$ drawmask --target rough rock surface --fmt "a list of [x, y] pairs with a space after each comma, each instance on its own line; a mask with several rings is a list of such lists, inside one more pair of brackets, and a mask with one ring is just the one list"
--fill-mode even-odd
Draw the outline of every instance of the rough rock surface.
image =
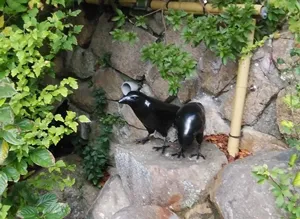
[[72, 94], [69, 97], [72, 103], [73, 103], [79, 108], [87, 112], [92, 113], [95, 109], [95, 101], [92, 90], [91, 84], [92, 83], [88, 81], [86, 82], [80, 82], [79, 80], [78, 85], [78, 89], [74, 90]]
[[186, 79], [186, 80], [182, 82], [177, 95], [181, 103], [185, 103], [189, 101], [194, 97], [195, 97], [198, 92], [199, 86], [199, 79], [196, 77], [191, 77], [193, 78]]
[[260, 118], [253, 127], [254, 129], [263, 133], [268, 134], [274, 136], [279, 139], [281, 139], [282, 138], [277, 125], [276, 120], [276, 101], [272, 100], [272, 101], [265, 109], [261, 117]]
[[78, 45], [82, 47], [87, 45], [91, 40], [92, 35], [95, 30], [96, 25], [92, 22], [87, 19], [84, 11], [80, 11], [82, 12], [75, 18], [75, 24], [78, 25], [83, 25], [83, 27], [81, 31], [77, 36], [76, 38], [77, 38]]
[[278, 167], [285, 168], [289, 160], [291, 150], [286, 150], [282, 152], [267, 152], [245, 158], [232, 163], [228, 165], [219, 173], [214, 187], [211, 191], [210, 197], [220, 212], [224, 219], [233, 219], [237, 218], [250, 219], [259, 219], [266, 218], [271, 219], [288, 218], [275, 206], [275, 199], [270, 190], [271, 186], [267, 183], [262, 185], [257, 183], [252, 174], [253, 166], [267, 164], [269, 168]]
[[64, 176], [70, 176], [70, 178], [75, 178], [75, 184], [70, 188], [65, 188], [62, 192], [58, 189], [53, 191], [58, 197], [59, 201], [68, 203], [71, 209], [70, 214], [65, 219], [85, 219], [88, 210], [93, 203], [97, 196], [99, 189], [90, 184], [85, 178], [84, 171], [80, 163], [81, 162], [81, 158], [74, 154], [60, 158], [64, 161], [69, 164], [76, 164], [75, 172], [66, 172]]
[[287, 146], [281, 141], [274, 137], [270, 135], [259, 132], [250, 127], [244, 127], [242, 131], [243, 135], [240, 144], [240, 148], [242, 149], [246, 149], [254, 154], [262, 152], [270, 151], [275, 150], [283, 150], [287, 148]]
[[228, 124], [222, 119], [219, 108], [218, 104], [209, 96], [205, 95], [202, 95], [198, 97], [193, 99], [192, 102], [199, 102], [204, 105], [205, 110], [206, 120], [206, 126], [204, 134], [206, 135], [222, 133], [224, 134], [228, 134], [230, 132], [230, 128]]
[[92, 51], [88, 49], [88, 50], [83, 49], [80, 47], [76, 47], [76, 49], [71, 53], [67, 54], [72, 55], [70, 59], [70, 62], [67, 62], [67, 70], [75, 75], [79, 78], [81, 79], [85, 79], [90, 77], [94, 75], [95, 71], [96, 63], [96, 58]]
[[134, 112], [129, 105], [125, 104], [124, 104], [120, 106], [120, 112], [123, 117], [127, 122], [130, 125], [134, 127], [139, 129], [143, 129], [146, 130], [145, 126], [143, 124], [138, 118], [135, 114]]
[[[293, 115], [291, 109], [284, 103], [283, 98], [287, 95], [294, 95], [297, 93], [294, 87], [296, 86], [292, 85], [288, 87], [287, 87], [279, 92], [276, 102], [277, 119], [277, 123], [280, 131], [281, 133], [285, 134], [282, 127], [281, 122], [285, 120], [287, 121], [291, 121], [292, 120], [294, 124], [300, 124], [300, 109], [294, 109], [293, 111]], [[293, 137], [297, 137], [297, 135], [294, 131], [291, 135]]]
[[108, 33], [112, 31], [113, 26], [113, 22], [108, 22], [109, 16], [108, 14], [104, 14], [100, 17], [99, 22], [92, 39], [90, 47], [97, 56], [102, 57], [106, 53], [111, 52], [111, 61], [112, 67], [134, 79], [142, 79], [143, 75], [148, 71], [149, 67], [149, 63], [143, 62], [141, 60], [141, 56], [140, 51], [142, 47], [148, 44], [156, 41], [156, 37], [153, 36], [147, 32], [130, 24], [124, 24], [124, 30], [128, 31], [132, 31], [136, 33], [139, 39], [137, 42], [132, 45], [128, 43], [118, 42], [113, 42], [112, 36]]
[[195, 205], [184, 214], [184, 219], [215, 219], [214, 213], [209, 202], [206, 202], [198, 204]]
[[[283, 35], [278, 39], [273, 41], [273, 45], [272, 45], [274, 49], [272, 53], [273, 60], [276, 64], [278, 69], [282, 70], [286, 68], [290, 67], [291, 64], [299, 58], [295, 57], [290, 57], [290, 51], [294, 46], [294, 41], [293, 39], [285, 38], [283, 32]], [[279, 58], [283, 59], [285, 63], [283, 64], [278, 64], [277, 62], [278, 58]]]
[[107, 99], [112, 100], [119, 100], [123, 95], [121, 90], [121, 86], [124, 81], [120, 74], [113, 69], [111, 68], [100, 68], [95, 74], [93, 78], [93, 85], [94, 89], [103, 88], [106, 94]]
[[198, 73], [200, 78], [201, 78], [201, 85], [204, 90], [208, 91], [213, 94], [217, 94], [223, 90], [228, 84], [233, 81], [237, 74], [237, 63], [235, 63], [231, 61], [226, 64], [228, 65], [223, 65], [221, 59], [217, 57], [214, 53], [209, 50], [207, 50], [200, 59], [199, 62], [199, 66], [200, 72]]
[[112, 218], [113, 219], [179, 219], [179, 218], [176, 214], [169, 210], [169, 209], [157, 206], [149, 205], [147, 206], [133, 206], [127, 207], [121, 210], [115, 214]]
[[188, 52], [192, 54], [193, 57], [198, 63], [199, 59], [207, 49], [203, 43], [196, 47], [192, 47], [190, 44], [186, 44], [182, 38], [181, 37], [180, 32], [172, 30], [170, 27], [166, 32], [165, 34], [167, 42], [170, 44], [174, 43], [176, 45], [182, 47], [183, 50]]
[[[173, 210], [178, 211], [191, 206], [200, 200], [204, 200], [207, 196], [207, 189], [216, 174], [227, 161], [225, 156], [215, 145], [203, 142], [201, 149], [201, 153], [206, 157], [205, 161], [201, 158], [198, 160], [186, 158], [180, 159], [170, 156], [170, 154], [176, 152], [176, 148], [172, 147], [167, 149], [164, 155], [151, 149], [154, 146], [161, 146], [164, 142], [157, 140], [151, 140], [144, 145], [134, 145], [130, 144], [124, 145], [115, 145], [115, 156], [116, 166], [125, 190], [128, 195], [131, 204], [146, 205], [156, 205], [164, 207], [169, 207]], [[193, 151], [187, 151], [186, 156], [190, 155]]]
[[149, 19], [147, 19], [146, 23], [155, 34], [160, 35], [163, 33], [164, 29], [162, 21], [162, 18], [161, 13], [155, 13], [154, 15], [149, 17]]
[[105, 183], [105, 185], [101, 190], [97, 198], [88, 213], [88, 219], [111, 219], [114, 214], [123, 208], [127, 207], [130, 204], [126, 194], [123, 188], [121, 180], [119, 176], [117, 175], [116, 175], [112, 177]]
[[[279, 92], [279, 88], [269, 80], [265, 76], [258, 63], [252, 62], [250, 67], [249, 78], [248, 86], [251, 87], [251, 85], [255, 86], [256, 88], [253, 92], [248, 89], [248, 93], [246, 97], [244, 112], [243, 119], [243, 124], [249, 125], [253, 125], [257, 120], [271, 99], [273, 97]], [[231, 120], [232, 106], [234, 98], [235, 89], [231, 89], [227, 94], [227, 99], [223, 100], [224, 105], [223, 112], [226, 119]]]
[[148, 134], [148, 132], [144, 129], [139, 129], [132, 126], [125, 124], [127, 125], [125, 125], [121, 127], [114, 126], [113, 129], [113, 135], [112, 139], [117, 142], [120, 143], [130, 143], [135, 144], [134, 141], [134, 140], [146, 137]]
[[168, 81], [164, 80], [161, 76], [156, 67], [152, 67], [146, 74], [145, 76], [147, 84], [152, 88], [152, 91], [156, 97], [157, 98], [163, 101], [165, 101], [169, 96], [169, 90], [168, 92], [169, 86]]

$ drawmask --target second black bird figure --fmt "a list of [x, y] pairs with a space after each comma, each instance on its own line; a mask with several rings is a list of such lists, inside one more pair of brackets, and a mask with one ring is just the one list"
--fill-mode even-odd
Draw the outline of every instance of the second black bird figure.
[[138, 139], [136, 143], [146, 143], [150, 139], [150, 135], [156, 131], [160, 133], [164, 138], [164, 143], [162, 147], [154, 147], [157, 151], [161, 149], [163, 154], [167, 147], [166, 143], [166, 139], [168, 132], [170, 128], [174, 123], [175, 118], [176, 114], [179, 109], [179, 106], [163, 102], [154, 98], [148, 96], [138, 91], [131, 91], [118, 101], [120, 102], [118, 103], [127, 104], [131, 107], [135, 114], [138, 118], [143, 124], [146, 128], [148, 132], [148, 136], [142, 139]]
[[200, 156], [205, 159], [205, 158], [200, 152], [200, 146], [203, 140], [206, 119], [205, 118], [205, 110], [202, 104], [194, 102], [190, 102], [181, 107], [178, 111], [176, 115], [175, 124], [176, 129], [177, 127], [178, 135], [178, 140], [180, 145], [180, 149], [178, 153], [172, 154], [172, 156], [177, 156], [178, 158], [185, 157], [184, 150], [188, 148], [193, 142], [195, 138], [198, 144], [197, 153], [191, 155], [191, 157], [196, 156], [198, 160]]

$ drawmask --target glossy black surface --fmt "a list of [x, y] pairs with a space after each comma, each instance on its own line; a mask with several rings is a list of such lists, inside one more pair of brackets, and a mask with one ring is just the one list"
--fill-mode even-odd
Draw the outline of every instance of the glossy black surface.
[[119, 103], [127, 104], [131, 107], [135, 114], [138, 118], [143, 124], [151, 135], [155, 130], [165, 137], [167, 136], [167, 132], [174, 122], [176, 114], [179, 109], [179, 106], [163, 102], [154, 98], [148, 96], [140, 92], [136, 91], [131, 91], [125, 96], [119, 100]]
[[[178, 155], [178, 157], [183, 156], [182, 152], [193, 143], [194, 139], [196, 139], [196, 140], [199, 145], [202, 143], [204, 135], [203, 132], [204, 132], [206, 119], [205, 118], [205, 110], [202, 104], [200, 103], [191, 102], [186, 104], [179, 109], [176, 115], [175, 122], [175, 127], [177, 128], [178, 134], [178, 140], [181, 147], [181, 154], [177, 153], [173, 155]], [[198, 152], [197, 157], [201, 156], [200, 152]]]

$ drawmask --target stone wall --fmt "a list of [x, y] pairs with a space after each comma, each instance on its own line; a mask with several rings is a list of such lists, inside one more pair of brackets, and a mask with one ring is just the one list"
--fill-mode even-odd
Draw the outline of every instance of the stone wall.
[[[115, 157], [116, 166], [118, 175], [111, 178], [95, 202], [89, 213], [90, 218], [127, 218], [147, 212], [154, 218], [219, 218], [208, 201], [210, 192], [211, 199], [224, 218], [232, 218], [226, 208], [227, 200], [226, 195], [231, 199], [231, 194], [237, 194], [224, 184], [228, 181], [216, 182], [222, 184], [211, 188], [215, 175], [227, 162], [225, 156], [214, 146], [204, 143], [203, 150], [211, 155], [208, 160], [197, 162], [191, 160], [181, 161], [175, 161], [171, 159], [168, 152], [165, 156], [151, 151], [151, 146], [160, 145], [161, 141], [155, 140], [143, 146], [133, 144], [134, 140], [148, 135], [146, 129], [127, 105], [119, 105], [118, 101], [122, 95], [120, 87], [124, 81], [135, 81], [142, 86], [142, 92], [158, 99], [180, 105], [190, 101], [202, 102], [206, 110], [207, 126], [204, 134], [216, 134], [220, 133], [229, 134], [232, 114], [232, 105], [235, 93], [237, 67], [237, 63], [230, 62], [226, 65], [202, 44], [195, 48], [184, 44], [180, 38], [180, 34], [169, 29], [164, 33], [160, 14], [150, 15], [148, 23], [150, 29], [144, 30], [127, 23], [124, 29], [135, 31], [139, 37], [139, 41], [133, 45], [113, 41], [109, 33], [112, 29], [111, 14], [104, 13], [99, 18], [96, 23], [86, 20], [84, 14], [80, 15], [81, 23], [85, 24], [84, 33], [78, 36], [79, 45], [74, 51], [59, 55], [55, 60], [56, 66], [57, 80], [69, 76], [77, 77], [80, 87], [69, 98], [69, 103], [72, 109], [78, 113], [88, 115], [93, 121], [88, 127], [81, 125], [80, 134], [83, 139], [96, 137], [97, 133], [97, 120], [93, 120], [96, 103], [91, 91], [101, 87], [106, 91], [108, 101], [107, 112], [119, 114], [127, 123], [121, 127], [114, 127], [113, 135], [112, 153]], [[290, 113], [282, 101], [282, 97], [293, 88], [288, 87], [288, 80], [280, 75], [280, 66], [275, 65], [278, 57], [282, 58], [289, 63], [288, 54], [294, 43], [292, 36], [287, 32], [282, 32], [280, 39], [268, 40], [263, 47], [258, 49], [254, 54], [251, 61], [248, 89], [243, 118], [243, 133], [240, 147], [248, 150], [254, 154], [262, 152], [270, 154], [261, 156], [231, 166], [226, 169], [222, 177], [231, 179], [231, 173], [240, 168], [250, 173], [250, 166], [257, 160], [263, 162], [264, 156], [271, 159], [274, 155], [272, 151], [281, 151], [287, 147], [282, 141], [282, 134], [279, 125], [281, 121], [288, 118]], [[143, 46], [161, 39], [167, 37], [168, 43], [175, 43], [192, 54], [197, 63], [197, 70], [194, 76], [182, 82], [181, 87], [176, 97], [171, 97], [168, 92], [168, 82], [162, 79], [156, 68], [150, 63], [141, 61], [140, 51]], [[111, 66], [106, 68], [100, 68], [98, 62], [106, 53], [111, 53]], [[267, 186], [263, 188], [269, 203], [273, 200]], [[169, 133], [169, 140], [173, 142], [177, 139], [174, 130]], [[251, 178], [251, 186], [257, 190], [262, 191]], [[272, 212], [275, 216], [269, 218], [276, 218], [279, 214], [276, 209], [272, 207]], [[102, 205], [107, 202], [114, 211], [110, 211]], [[253, 210], [257, 205], [257, 197], [253, 197]], [[135, 207], [136, 202], [143, 203], [143, 209]], [[269, 206], [265, 205], [260, 214], [264, 215]], [[246, 216], [241, 218], [250, 218], [251, 212], [249, 209]], [[247, 182], [242, 180], [240, 186], [247, 186]], [[238, 215], [242, 215], [233, 205], [232, 209], [236, 211]], [[119, 202], [113, 197], [121, 195]], [[177, 211], [178, 217], [169, 210]], [[248, 192], [241, 194], [248, 196]]]

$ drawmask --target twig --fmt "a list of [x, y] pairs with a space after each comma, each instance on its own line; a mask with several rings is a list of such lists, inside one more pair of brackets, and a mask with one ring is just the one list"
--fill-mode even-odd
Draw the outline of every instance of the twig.
[[[269, 177], [273, 183], [277, 185], [280, 190], [283, 191], [280, 185], [276, 182], [272, 176], [269, 176]], [[286, 197], [283, 193], [282, 195], [290, 201], [292, 200], [288, 197]], [[291, 193], [293, 194], [292, 190]]]
[[145, 17], [146, 17], [156, 13], [164, 9], [158, 9], [156, 10], [151, 12], [145, 15], [142, 16]]

